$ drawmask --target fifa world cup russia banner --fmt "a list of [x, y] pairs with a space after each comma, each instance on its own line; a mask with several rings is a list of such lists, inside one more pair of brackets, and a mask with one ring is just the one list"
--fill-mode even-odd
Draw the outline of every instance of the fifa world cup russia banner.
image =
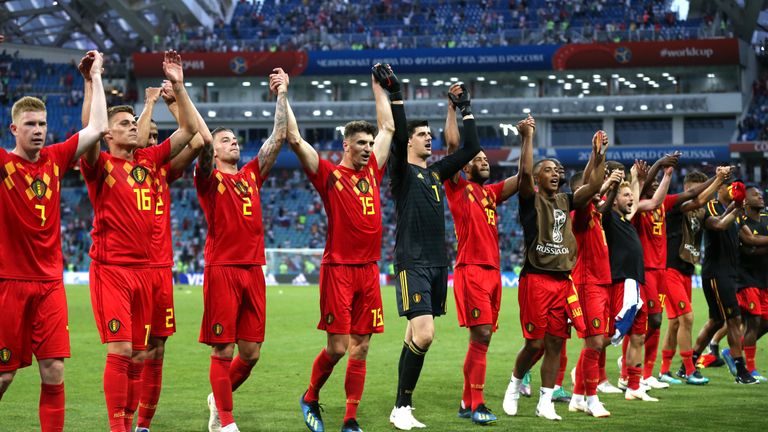
[[[306, 68], [308, 59], [308, 52], [292, 51], [280, 51], [278, 52], [253, 52], [209, 53], [182, 53], [182, 60], [185, 77], [205, 77], [254, 76], [267, 77], [275, 67], [281, 67], [290, 75], [301, 75]], [[162, 69], [163, 53], [158, 53], [133, 53], [134, 73], [136, 77], [160, 77], [164, 76]]]
[[668, 66], [706, 66], [739, 64], [739, 47], [736, 39], [707, 39], [703, 40], [687, 40], [644, 42], [577, 44], [562, 45], [555, 53], [552, 59], [552, 65], [554, 70], [615, 68], [657, 67]]
[[[682, 152], [680, 163], [707, 163], [716, 164], [730, 161], [729, 145], [699, 146], [686, 145], [680, 146], [628, 146], [619, 145], [609, 147], [606, 154], [606, 160], [612, 160], [631, 165], [636, 160], [644, 160], [651, 163], [667, 154], [677, 151]], [[534, 149], [538, 158], [549, 157], [556, 158], [565, 165], [585, 165], [589, 159], [591, 151], [590, 147], [568, 148], [551, 147]]]

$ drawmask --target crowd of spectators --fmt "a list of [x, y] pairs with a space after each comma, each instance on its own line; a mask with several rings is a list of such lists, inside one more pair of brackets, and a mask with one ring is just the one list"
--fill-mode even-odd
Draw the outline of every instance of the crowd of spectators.
[[742, 120], [738, 123], [738, 141], [768, 141], [768, 75], [764, 75], [754, 82], [752, 86], [752, 101], [746, 114]]
[[726, 20], [716, 20], [714, 14], [682, 21], [666, 0], [521, 0], [470, 2], [463, 0], [390, 1], [363, 0], [359, 1], [331, 0], [312, 2], [305, 0], [240, 0], [229, 23], [218, 20], [211, 32], [202, 27], [188, 28], [183, 24], [173, 23], [164, 37], [156, 36], [151, 49], [157, 51], [169, 48], [185, 51], [219, 52], [297, 50], [313, 51], [336, 50], [479, 47], [525, 44], [691, 39], [723, 36], [728, 33]]

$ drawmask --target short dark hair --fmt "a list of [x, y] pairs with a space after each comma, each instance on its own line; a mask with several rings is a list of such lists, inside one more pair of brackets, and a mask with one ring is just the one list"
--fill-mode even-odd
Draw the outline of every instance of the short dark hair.
[[216, 127], [211, 133], [212, 139], [215, 139], [215, 136], [219, 133], [225, 132], [228, 131], [234, 133], [231, 129], [222, 127]]
[[621, 170], [626, 172], [626, 168], [625, 167], [622, 163], [615, 161], [606, 161], [605, 164], [605, 168], [607, 172], [610, 172], [616, 170]]
[[561, 166], [562, 168], [562, 164], [557, 159], [553, 158], [543, 158], [535, 163], [533, 167], [533, 176], [537, 175], [540, 169], [540, 165], [545, 162], [552, 162], [556, 167]]
[[366, 121], [352, 121], [348, 123], [344, 126], [344, 139], [348, 139], [354, 135], [361, 132], [375, 136], [376, 132], [376, 128], [370, 123]]
[[708, 178], [705, 174], [698, 170], [693, 170], [686, 175], [683, 182], [684, 184], [695, 183], [702, 183], [707, 182]]
[[578, 171], [572, 175], [569, 181], [569, 185], [572, 191], [576, 191], [579, 187], [583, 185], [583, 181], [584, 171]]
[[409, 121], [407, 125], [407, 133], [409, 138], [413, 135], [417, 127], [429, 127], [428, 121], [426, 120], [412, 120], [414, 121]]
[[108, 122], [111, 122], [112, 118], [119, 113], [125, 112], [130, 114], [130, 115], [135, 117], [135, 113], [132, 106], [128, 105], [120, 105], [114, 106], [109, 108], [107, 112], [108, 116]]

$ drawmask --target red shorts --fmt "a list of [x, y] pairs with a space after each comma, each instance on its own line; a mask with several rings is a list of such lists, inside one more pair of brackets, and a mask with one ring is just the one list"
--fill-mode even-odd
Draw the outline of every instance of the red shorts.
[[573, 284], [571, 279], [566, 276], [557, 277], [547, 274], [527, 273], [520, 277], [519, 283], [518, 298], [520, 309], [520, 319], [524, 337], [528, 339], [543, 339], [546, 333], [556, 337], [569, 338], [568, 316], [566, 310], [567, 304], [567, 295], [573, 292]]
[[667, 268], [666, 273], [665, 285], [666, 295], [665, 304], [669, 321], [678, 317], [692, 312], [691, 299], [692, 280], [690, 275], [686, 275], [673, 268]]
[[333, 334], [351, 334], [362, 335], [374, 333], [382, 333], [384, 329], [381, 293], [379, 281], [379, 269], [376, 262], [359, 265], [329, 264], [322, 264], [320, 270], [320, 309], [321, 315], [317, 328]]
[[96, 324], [100, 334], [102, 343], [131, 341], [134, 352], [146, 350], [151, 328], [152, 298], [152, 269], [146, 268], [135, 268], [103, 264], [93, 261], [90, 267], [90, 282], [91, 300]]
[[740, 308], [746, 314], [754, 316], [760, 316], [764, 319], [768, 320], [768, 290], [754, 287], [740, 289], [736, 294]]
[[501, 296], [502, 292], [500, 271], [493, 267], [469, 264], [456, 266], [454, 272], [454, 294], [457, 311], [458, 322], [461, 327], [471, 327], [483, 325], [491, 325], [494, 332], [498, 327], [498, 319], [501, 302]]
[[33, 353], [37, 359], [70, 358], [70, 349], [66, 295], [62, 280], [52, 281], [26, 281], [6, 279], [0, 279], [0, 304], [2, 308], [0, 315], [0, 372], [9, 372], [31, 365]]
[[176, 333], [176, 326], [173, 296], [173, 276], [171, 267], [165, 267], [163, 268], [152, 268], [152, 299], [153, 305], [150, 336], [157, 337], [166, 337]]
[[[624, 288], [624, 281], [613, 284], [612, 290], [611, 313], [611, 324], [608, 332], [612, 335], [615, 331], [615, 318], [621, 311], [623, 306]], [[646, 334], [647, 329], [648, 315], [647, 304], [644, 297], [644, 293], [641, 287], [640, 293], [641, 300], [643, 300], [643, 304], [641, 308], [636, 314], [635, 319], [629, 333], [637, 335], [642, 334]]]
[[585, 338], [590, 336], [603, 335], [607, 337], [613, 336], [608, 332], [611, 324], [611, 299], [612, 285], [602, 285], [589, 284], [585, 285], [577, 285], [576, 287], [580, 303], [582, 308], [584, 320], [586, 327], [586, 334], [579, 333], [579, 338]]
[[204, 270], [204, 312], [202, 320], [199, 342], [211, 345], [234, 343], [240, 340], [260, 343], [264, 341], [266, 316], [266, 304], [265, 295], [266, 285], [261, 265], [251, 266], [206, 266]]
[[666, 295], [665, 284], [666, 269], [645, 269], [645, 282], [641, 287], [641, 294], [647, 308], [647, 312], [649, 315], [656, 314], [662, 314]]

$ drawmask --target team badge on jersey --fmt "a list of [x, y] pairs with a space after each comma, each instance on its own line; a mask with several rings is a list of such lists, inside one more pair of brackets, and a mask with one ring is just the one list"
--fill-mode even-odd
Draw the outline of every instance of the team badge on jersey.
[[525, 324], [525, 326], [526, 330], [530, 333], [534, 331], [535, 327], [532, 323], [529, 322]]
[[601, 322], [602, 321], [598, 318], [594, 318], [592, 321], [592, 323], [593, 327], [597, 329], [600, 328]]
[[649, 308], [653, 308], [655, 304], [654, 301], [649, 299], [648, 302], [648, 306]]
[[420, 303], [422, 299], [422, 298], [421, 294], [417, 293], [416, 293], [412, 296], [414, 303]]
[[12, 356], [11, 351], [7, 348], [4, 348], [0, 349], [0, 362], [4, 363], [4, 364], [9, 362], [10, 361]]
[[326, 324], [328, 324], [329, 325], [333, 323], [334, 319], [334, 318], [333, 314], [329, 313], [328, 313], [325, 318]]
[[440, 177], [439, 173], [432, 171], [431, 174], [435, 181], [439, 183], [440, 181]]
[[219, 336], [223, 333], [224, 329], [223, 325], [219, 323], [215, 323], [212, 328], [212, 330], [215, 336]]
[[680, 301], [678, 305], [680, 310], [684, 310], [686, 305], [684, 301]]
[[481, 313], [481, 312], [478, 308], [474, 308], [471, 312], [471, 315], [474, 319], [478, 319], [480, 317]]
[[147, 169], [139, 165], [138, 165], [132, 169], [130, 174], [133, 179], [138, 183], [143, 185], [147, 177], [148, 173]]
[[108, 327], [109, 331], [113, 334], [115, 334], [120, 330], [121, 326], [121, 322], [113, 317], [108, 323]]
[[42, 199], [45, 195], [47, 191], [47, 185], [40, 179], [36, 179], [31, 183], [30, 187], [35, 196], [39, 199]]
[[370, 186], [369, 182], [364, 178], [361, 178], [357, 183], [357, 188], [364, 194], [368, 193]]
[[753, 302], [750, 302], [749, 305], [749, 310], [754, 310], [756, 306], [757, 305]]
[[248, 191], [248, 187], [245, 181], [241, 180], [235, 182], [235, 186], [239, 193], [243, 195], [246, 195]]

